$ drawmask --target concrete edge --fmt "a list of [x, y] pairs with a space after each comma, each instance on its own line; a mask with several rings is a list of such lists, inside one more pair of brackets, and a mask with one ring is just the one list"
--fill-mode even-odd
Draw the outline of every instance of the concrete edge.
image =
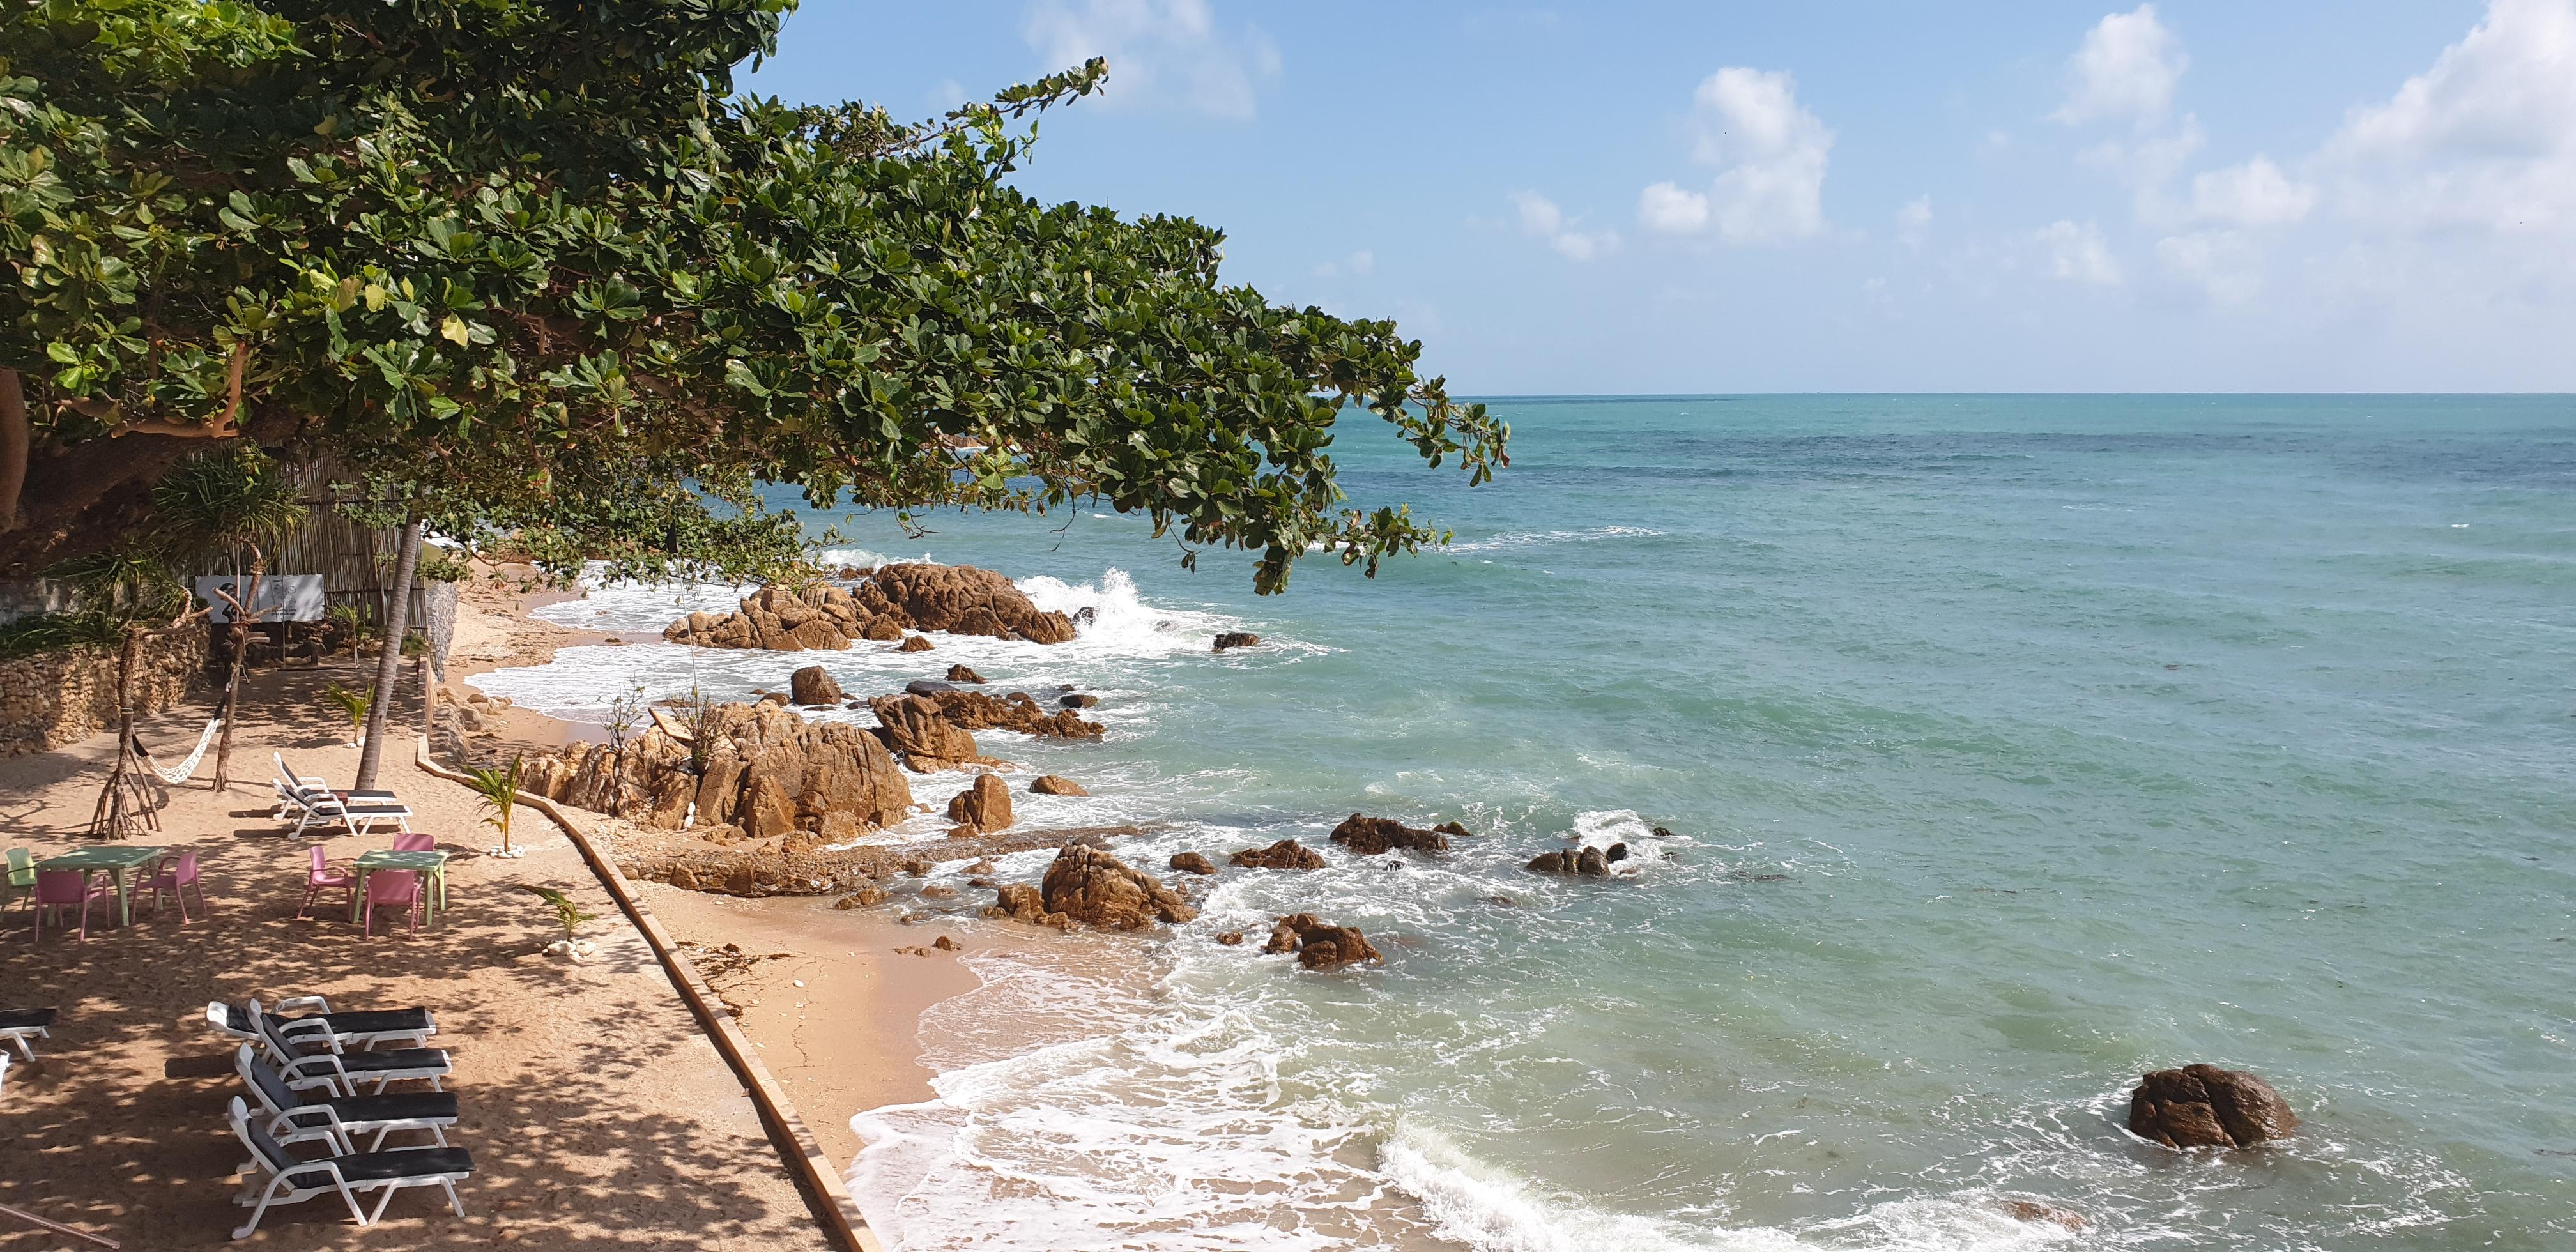
[[[840, 1174], [806, 1128], [785, 1090], [777, 1083], [715, 995], [648, 908], [631, 892], [628, 880], [612, 860], [601, 854], [582, 825], [547, 798], [522, 794], [516, 802], [546, 814], [565, 833], [627, 917], [647, 939], [682, 998], [753, 1099], [782, 1157], [823, 1203], [820, 1214], [828, 1231], [852, 1252], [885, 1252]], [[425, 742], [416, 740], [415, 763], [422, 771], [451, 782], [467, 782], [469, 776], [434, 763]]]

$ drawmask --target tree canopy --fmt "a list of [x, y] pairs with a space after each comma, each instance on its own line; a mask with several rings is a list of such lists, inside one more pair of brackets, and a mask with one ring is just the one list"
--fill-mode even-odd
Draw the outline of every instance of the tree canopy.
[[1049, 509], [1082, 499], [1151, 518], [1159, 535], [1257, 551], [1256, 587], [1275, 592], [1310, 548], [1368, 566], [1440, 536], [1401, 507], [1347, 508], [1330, 453], [1336, 418], [1355, 405], [1377, 414], [1432, 468], [1455, 462], [1476, 483], [1506, 463], [1507, 428], [1416, 371], [1421, 349], [1389, 323], [1279, 306], [1218, 276], [1222, 234], [1191, 220], [1032, 200], [1007, 182], [1032, 149], [1038, 113], [1096, 91], [1109, 70], [1099, 60], [916, 125], [861, 104], [798, 107], [737, 92], [734, 71], [773, 51], [792, 0], [0, 0], [0, 250], [16, 280], [0, 286], [0, 368], [17, 372], [39, 458], [30, 497], [99, 441], [247, 436], [340, 467], [362, 494], [459, 536], [507, 532], [556, 563], [597, 556], [639, 573], [685, 565], [733, 574], [760, 573], [797, 552], [801, 531], [759, 506], [758, 483], [793, 484], [817, 507]]

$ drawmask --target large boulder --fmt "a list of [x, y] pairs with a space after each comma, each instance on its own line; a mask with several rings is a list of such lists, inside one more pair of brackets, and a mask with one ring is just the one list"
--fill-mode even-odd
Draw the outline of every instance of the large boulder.
[[1294, 839], [1283, 839], [1266, 848], [1244, 849], [1233, 854], [1229, 862], [1236, 867], [1311, 870], [1326, 868], [1327, 862], [1320, 852], [1307, 848]]
[[1449, 846], [1447, 836], [1438, 831], [1409, 828], [1391, 819], [1367, 817], [1355, 813], [1338, 825], [1330, 835], [1332, 842], [1346, 844], [1352, 851], [1365, 855], [1373, 855], [1399, 848], [1428, 852], [1446, 850]]
[[983, 760], [971, 735], [948, 721], [939, 703], [921, 695], [875, 697], [869, 706], [880, 722], [878, 736], [889, 749], [904, 756], [906, 765], [920, 772], [929, 772], [963, 763], [978, 763]]
[[819, 664], [798, 669], [791, 677], [790, 699], [793, 704], [806, 707], [827, 706], [841, 703], [846, 697], [842, 690], [826, 669]]
[[1311, 913], [1298, 913], [1279, 918], [1263, 951], [1267, 953], [1297, 952], [1301, 966], [1310, 969], [1322, 969], [1362, 961], [1378, 961], [1383, 959], [1358, 928], [1326, 924]]
[[952, 664], [946, 674], [946, 681], [953, 683], [961, 683], [981, 685], [986, 681], [980, 674], [964, 664]]
[[1061, 850], [1044, 875], [1040, 888], [1045, 911], [1063, 914], [1080, 923], [1110, 930], [1134, 930], [1148, 927], [1159, 921], [1178, 925], [1194, 919], [1198, 913], [1183, 897], [1154, 877], [1130, 867], [1106, 851], [1086, 844], [1071, 844]]
[[1168, 867], [1175, 872], [1183, 872], [1199, 875], [1212, 875], [1218, 872], [1217, 867], [1203, 854], [1194, 851], [1175, 854], [1169, 859]]
[[1077, 782], [1055, 775], [1042, 775], [1031, 781], [1030, 788], [1031, 793], [1064, 796], [1089, 796], [1089, 792]]
[[923, 563], [883, 566], [855, 593], [862, 606], [883, 606], [879, 611], [899, 617], [914, 630], [966, 634], [1050, 644], [1070, 641], [1076, 634], [1071, 620], [1061, 613], [1041, 611], [1002, 574], [970, 566], [948, 566]]
[[2146, 1073], [2133, 1093], [2128, 1124], [2132, 1133], [2172, 1148], [2246, 1147], [2293, 1134], [2300, 1120], [2276, 1090], [2258, 1076], [2205, 1064], [2195, 1065]]
[[735, 612], [723, 615], [695, 612], [665, 628], [665, 639], [696, 646], [781, 651], [846, 649], [869, 629], [870, 617], [848, 590], [817, 581], [795, 585], [780, 583], [770, 584], [741, 599]]
[[680, 829], [694, 802], [697, 827], [740, 826], [754, 838], [784, 837], [791, 832], [853, 832], [900, 821], [913, 803], [910, 791], [892, 754], [876, 737], [849, 725], [810, 723], [784, 707], [765, 703], [720, 705], [704, 719], [697, 754], [657, 726], [616, 752], [603, 745], [573, 743], [557, 754], [528, 758], [522, 773], [522, 792], [602, 812], [614, 811], [649, 829]]
[[973, 785], [953, 798], [947, 809], [948, 819], [972, 825], [980, 832], [991, 832], [1006, 828], [1014, 822], [1008, 786], [996, 775], [987, 773], [978, 775]]

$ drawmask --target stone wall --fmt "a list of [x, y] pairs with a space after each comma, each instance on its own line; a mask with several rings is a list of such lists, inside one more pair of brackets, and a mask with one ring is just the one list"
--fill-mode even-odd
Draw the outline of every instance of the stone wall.
[[[0, 757], [50, 751], [115, 726], [118, 718], [117, 674], [120, 649], [114, 646], [69, 648], [0, 662]], [[138, 711], [149, 713], [170, 709], [204, 684], [209, 656], [209, 633], [204, 626], [189, 626], [157, 633], [146, 638], [134, 682]]]

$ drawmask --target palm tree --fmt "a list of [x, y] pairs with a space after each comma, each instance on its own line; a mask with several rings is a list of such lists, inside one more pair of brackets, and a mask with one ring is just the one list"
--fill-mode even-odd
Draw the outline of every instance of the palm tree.
[[352, 727], [353, 738], [362, 740], [366, 720], [372, 700], [368, 690], [344, 688], [335, 682], [326, 683], [325, 696], [338, 706], [347, 717]]
[[[153, 502], [161, 540], [174, 557], [190, 560], [231, 559], [240, 595], [219, 591], [231, 608], [229, 673], [219, 715], [223, 722], [211, 786], [218, 791], [227, 786], [229, 753], [241, 677], [245, 666], [248, 628], [258, 615], [257, 598], [268, 549], [302, 526], [310, 512], [281, 466], [248, 440], [192, 454], [175, 465], [153, 489]], [[246, 552], [247, 580], [241, 580]]]
[[510, 844], [510, 822], [519, 791], [523, 757], [515, 754], [508, 768], [478, 767], [467, 770], [468, 786], [482, 796], [484, 803], [494, 812], [484, 820], [501, 832], [502, 845], [495, 855], [507, 858], [517, 856]]

